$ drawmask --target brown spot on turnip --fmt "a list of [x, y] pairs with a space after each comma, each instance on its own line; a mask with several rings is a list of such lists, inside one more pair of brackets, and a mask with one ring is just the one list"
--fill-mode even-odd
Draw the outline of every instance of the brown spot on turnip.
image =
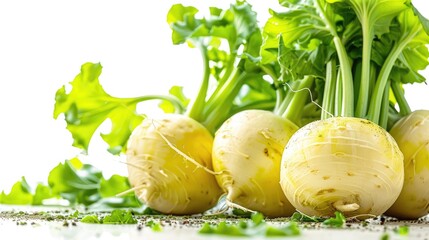
[[264, 153], [268, 158], [269, 156], [269, 152], [267, 148], [264, 148]]
[[310, 172], [310, 173], [315, 174], [316, 174], [320, 171], [317, 169], [312, 169]]
[[382, 186], [378, 184], [374, 185], [376, 186], [376, 188], [380, 189], [381, 187]]
[[329, 193], [332, 193], [336, 191], [335, 189], [331, 188], [327, 189], [323, 189], [317, 192], [316, 194], [317, 196], [322, 195]]
[[330, 179], [330, 176], [323, 176], [322, 178], [323, 180], [327, 180]]
[[346, 172], [347, 176], [355, 176], [355, 174], [351, 172], [347, 172], [347, 174]]

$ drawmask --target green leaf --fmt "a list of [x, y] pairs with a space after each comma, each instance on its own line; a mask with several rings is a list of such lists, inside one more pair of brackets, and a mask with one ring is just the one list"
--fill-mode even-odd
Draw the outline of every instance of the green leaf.
[[[127, 177], [118, 175], [119, 174], [113, 174], [109, 179], [101, 178], [100, 185], [100, 194], [103, 198], [116, 196], [116, 195], [126, 191], [130, 190], [131, 186], [130, 185]], [[133, 193], [129, 193], [126, 195], [130, 196], [134, 196], [134, 194]]]
[[291, 217], [292, 222], [293, 221], [300, 222], [322, 222], [326, 219], [323, 218], [315, 217], [308, 216], [299, 212], [295, 212]]
[[162, 227], [160, 223], [158, 222], [156, 222], [152, 220], [151, 220], [147, 222], [146, 225], [146, 226], [150, 227], [152, 231], [156, 232], [160, 232], [162, 231]]
[[128, 138], [132, 130], [142, 121], [143, 117], [136, 113], [136, 105], [142, 99], [134, 98], [115, 98], [106, 93], [98, 81], [102, 71], [102, 66], [98, 63], [86, 63], [81, 66], [81, 71], [70, 84], [73, 87], [69, 93], [66, 92], [66, 86], [61, 87], [56, 93], [55, 99], [54, 118], [56, 119], [60, 114], [64, 114], [67, 124], [67, 128], [72, 134], [74, 141], [73, 146], [83, 149], [87, 151], [91, 139], [94, 133], [103, 122], [110, 118], [112, 125], [110, 133], [106, 134], [102, 134], [103, 139], [108, 143], [111, 151], [116, 154], [120, 152], [125, 145]]
[[98, 192], [102, 175], [100, 171], [91, 165], [82, 163], [79, 159], [75, 158], [70, 160], [67, 160], [63, 163], [58, 164], [49, 174], [48, 179], [48, 183], [52, 190], [53, 194], [62, 196], [65, 199], [69, 200], [71, 204], [80, 203], [87, 205], [92, 204], [100, 199], [100, 196]]
[[29, 186], [24, 177], [22, 177], [21, 181], [16, 182], [12, 187], [9, 193], [7, 195], [3, 190], [0, 196], [0, 203], [2, 204], [23, 205], [28, 205], [32, 203], [33, 201], [33, 196], [29, 187]]
[[[169, 93], [171, 95], [175, 97], [181, 102], [184, 107], [188, 106], [190, 99], [185, 96], [183, 92], [183, 87], [181, 86], [174, 86], [170, 88]], [[174, 113], [175, 111], [175, 107], [171, 102], [164, 100], [159, 104], [159, 107], [166, 113]]]
[[88, 215], [84, 217], [79, 221], [83, 223], [97, 224], [101, 224], [102, 222], [98, 217], [97, 215]]
[[408, 236], [409, 232], [409, 227], [407, 225], [403, 225], [401, 226], [400, 226], [394, 229], [395, 233], [401, 236]]
[[43, 205], [43, 200], [52, 198], [57, 197], [56, 195], [52, 193], [52, 189], [50, 187], [43, 184], [39, 183], [36, 188], [33, 198], [32, 206], [33, 205]]
[[236, 223], [227, 223], [226, 221], [222, 221], [217, 224], [213, 225], [209, 223], [205, 223], [199, 230], [199, 234], [209, 234], [231, 236], [292, 236], [296, 236], [302, 234], [297, 223], [292, 221], [284, 224], [284, 225], [277, 227], [267, 224], [264, 220], [264, 216], [260, 213], [253, 213], [248, 221], [240, 220]]
[[265, 236], [298, 236], [302, 233], [301, 232], [297, 223], [295, 222], [288, 222], [286, 225], [279, 228], [271, 226], [268, 226], [265, 233]]
[[327, 220], [323, 221], [323, 225], [330, 227], [336, 228], [340, 228], [343, 227], [346, 221], [346, 220], [343, 214], [337, 211], [336, 213], [335, 211], [335, 217], [326, 219]]
[[111, 214], [104, 217], [102, 221], [104, 225], [105, 224], [136, 224], [137, 222], [132, 213], [132, 211], [128, 210], [114, 209]]

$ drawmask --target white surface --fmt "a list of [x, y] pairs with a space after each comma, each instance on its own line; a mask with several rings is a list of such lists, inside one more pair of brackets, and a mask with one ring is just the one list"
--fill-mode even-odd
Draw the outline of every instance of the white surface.
[[[200, 53], [185, 46], [172, 46], [170, 38], [171, 32], [166, 22], [166, 15], [169, 8], [174, 2], [199, 6], [204, 10], [207, 5], [226, 6], [231, 2], [226, 0], [216, 1], [167, 0], [146, 2], [139, 0], [112, 1], [108, 0], [77, 0], [69, 1], [47, 0], [15, 0], [13, 1], [0, 1], [0, 131], [0, 145], [2, 150], [0, 160], [0, 190], [9, 190], [13, 183], [25, 176], [29, 182], [45, 181], [49, 170], [59, 163], [76, 155], [80, 152], [71, 146], [72, 140], [70, 135], [65, 129], [65, 123], [62, 119], [54, 120], [52, 116], [55, 92], [60, 87], [73, 79], [79, 72], [81, 64], [88, 61], [99, 62], [104, 66], [101, 82], [107, 92], [118, 97], [138, 96], [150, 93], [166, 93], [171, 85], [186, 85], [185, 90], [191, 97], [201, 77]], [[91, 155], [83, 160], [101, 168], [106, 175], [114, 173], [125, 174], [125, 166], [105, 151], [106, 147], [97, 135], [90, 149]], [[411, 86], [410, 101], [413, 109], [429, 108], [428, 101], [429, 87], [424, 85]], [[268, 7], [272, 5], [277, 6], [277, 0], [261, 1], [249, 1], [260, 14], [260, 23], [268, 16]], [[424, 0], [414, 2], [427, 15], [428, 9], [424, 6]]]
[[[79, 240], [83, 239], [88, 240], [98, 239], [109, 240], [146, 239], [157, 240], [173, 239], [178, 240], [187, 240], [204, 239], [209, 240], [228, 239], [232, 239], [232, 237], [217, 235], [203, 235], [197, 233], [199, 228], [177, 227], [164, 227], [162, 232], [154, 232], [149, 228], [144, 226], [142, 230], [138, 230], [136, 225], [101, 225], [77, 223], [77, 226], [72, 226], [64, 227], [62, 222], [40, 223], [33, 225], [29, 224], [24, 226], [18, 225], [14, 222], [6, 222], [0, 220], [0, 231], [3, 236], [8, 236], [14, 239], [29, 239], [36, 240], [40, 239], [47, 240]], [[279, 239], [302, 240], [307, 239], [330, 240], [380, 240], [384, 232], [384, 226], [379, 226], [368, 230], [348, 229], [302, 229], [301, 235], [296, 237], [233, 237], [233, 239], [267, 239], [274, 240]], [[408, 237], [400, 236], [392, 231], [391, 227], [386, 231], [390, 236], [389, 240], [400, 239], [427, 239], [428, 235], [428, 228], [411, 226]]]

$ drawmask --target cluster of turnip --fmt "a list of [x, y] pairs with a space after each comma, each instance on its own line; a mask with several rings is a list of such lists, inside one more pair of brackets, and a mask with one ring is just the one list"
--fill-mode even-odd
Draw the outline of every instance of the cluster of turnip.
[[[145, 205], [165, 214], [185, 215], [203, 213], [215, 207], [223, 195], [228, 206], [262, 213], [268, 217], [291, 216], [296, 210], [310, 216], [329, 217], [340, 211], [347, 217], [366, 218], [383, 214], [404, 219], [415, 219], [429, 214], [429, 122], [429, 110], [411, 111], [404, 96], [403, 84], [425, 80], [418, 72], [428, 65], [429, 52], [426, 46], [429, 42], [428, 23], [408, 1], [305, 0], [299, 1], [280, 1], [287, 11], [281, 13], [273, 11], [262, 32], [257, 26], [255, 14], [246, 2], [238, 1], [225, 11], [215, 8], [211, 9], [211, 18], [196, 18], [197, 9], [176, 4], [172, 7], [168, 16], [175, 44], [187, 43], [200, 49], [203, 57], [204, 75], [200, 90], [185, 113], [166, 113], [155, 117], [149, 115], [133, 130], [127, 142], [126, 157], [130, 182], [137, 196]], [[224, 39], [230, 49], [229, 53], [219, 50]], [[180, 102], [171, 97], [163, 99], [181, 106]], [[216, 79], [214, 90], [209, 81], [211, 77]]]
[[[231, 115], [215, 129], [214, 136], [199, 122], [189, 117], [170, 114], [155, 119], [147, 118], [130, 136], [127, 154], [130, 181], [143, 203], [165, 214], [190, 214], [201, 213], [215, 206], [221, 195], [226, 195], [226, 201], [230, 206], [260, 212], [269, 217], [290, 216], [296, 211], [312, 216], [333, 216], [337, 210], [349, 217], [365, 218], [385, 214], [400, 218], [419, 218], [429, 213], [429, 189], [425, 186], [429, 179], [429, 110], [409, 112], [398, 121], [387, 131], [387, 115], [378, 112], [389, 111], [389, 88], [389, 74], [382, 75], [384, 71], [390, 72], [396, 59], [381, 64], [381, 71], [377, 81], [365, 83], [382, 90], [380, 95], [374, 90], [371, 97], [368, 88], [356, 88], [361, 91], [366, 91], [368, 106], [363, 109], [365, 118], [354, 112], [355, 101], [353, 97], [355, 83], [351, 77], [357, 61], [350, 63], [344, 41], [332, 27], [333, 23], [328, 11], [335, 11], [330, 3], [318, 0], [313, 2], [314, 13], [323, 24], [323, 31], [329, 33], [337, 54], [329, 59], [330, 63], [324, 72], [325, 88], [323, 99], [321, 119], [307, 123], [300, 122], [301, 117], [291, 117], [298, 112], [302, 112], [299, 106], [317, 104], [308, 97], [314, 88], [314, 75], [306, 73], [294, 90], [289, 84], [282, 85], [289, 93], [301, 96], [284, 97], [274, 110], [247, 109]], [[388, 13], [382, 12], [383, 3], [372, 7], [382, 14], [419, 22], [413, 25], [417, 34], [426, 34], [417, 18], [403, 1], [394, 1], [402, 3]], [[290, 11], [282, 15], [274, 12], [268, 24], [280, 23], [292, 25], [297, 19], [300, 4], [288, 5]], [[287, 28], [279, 30], [282, 35], [278, 52], [280, 62], [293, 61], [281, 52], [297, 50], [283, 40], [292, 41]], [[407, 42], [403, 41], [397, 57], [414, 38], [410, 38]], [[357, 9], [358, 1], [340, 1]], [[359, 85], [364, 85], [365, 80], [360, 80]], [[288, 76], [282, 75], [284, 83]], [[361, 70], [363, 63], [362, 59], [359, 64]], [[293, 17], [287, 14], [296, 13]], [[372, 117], [375, 112], [378, 118]]]

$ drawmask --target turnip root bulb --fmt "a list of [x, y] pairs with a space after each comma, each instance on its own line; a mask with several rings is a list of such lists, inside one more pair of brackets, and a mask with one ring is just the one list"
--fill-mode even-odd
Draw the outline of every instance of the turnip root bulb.
[[[205, 127], [196, 121], [184, 115], [166, 114], [156, 119], [146, 119], [132, 132], [126, 154], [130, 184], [134, 187], [137, 196], [148, 206], [162, 213], [178, 215], [201, 213], [215, 206], [222, 192], [216, 181], [215, 176], [202, 168], [212, 169], [211, 156], [213, 137]], [[186, 159], [177, 150], [187, 155], [203, 167], [199, 167], [194, 163]]]
[[413, 112], [409, 115], [399, 120], [392, 128], [390, 132], [396, 141], [404, 156], [404, 168], [405, 174], [404, 185], [398, 198], [390, 209], [385, 214], [402, 219], [416, 219], [424, 216], [429, 213], [429, 125], [429, 110], [419, 110]]
[[324, 120], [320, 120], [306, 125], [294, 134], [284, 150], [280, 176], [282, 189], [289, 200], [298, 210], [308, 215], [325, 217], [334, 215], [335, 211], [339, 211], [348, 217], [354, 217], [365, 218], [382, 214], [392, 205], [400, 193], [404, 181], [403, 156], [394, 140], [386, 130], [367, 120], [350, 117], [334, 117]]
[[279, 177], [281, 156], [284, 148], [290, 137], [298, 128], [295, 124], [268, 111], [258, 110], [247, 110], [236, 114], [224, 122], [215, 135], [213, 147], [213, 166], [215, 171], [222, 174], [216, 176], [219, 184], [227, 194], [226, 198], [228, 202], [250, 210], [261, 212], [268, 217], [288, 216], [292, 215], [295, 209], [288, 201], [281, 190], [279, 183]]

